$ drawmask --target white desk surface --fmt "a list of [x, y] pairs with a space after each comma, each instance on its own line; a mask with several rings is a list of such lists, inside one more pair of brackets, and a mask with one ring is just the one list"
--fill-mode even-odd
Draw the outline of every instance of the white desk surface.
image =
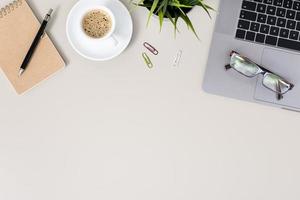
[[[166, 23], [162, 33], [158, 32], [157, 20], [153, 20], [149, 29], [145, 29], [147, 10], [137, 9], [132, 14], [134, 25], [134, 35], [130, 46], [120, 57], [108, 62], [91, 62], [80, 57], [72, 50], [65, 33], [65, 25], [67, 14], [77, 0], [47, 0], [43, 1], [29, 0], [38, 17], [42, 17], [49, 7], [55, 7], [57, 14], [49, 29], [49, 33], [69, 64], [64, 71], [22, 96], [17, 96], [3, 75], [0, 75], [0, 200], [100, 200], [201, 200], [280, 200], [284, 199], [295, 200], [300, 198], [300, 154], [300, 114], [264, 106], [211, 95], [204, 93], [201, 87], [215, 18], [209, 21], [201, 9], [192, 10], [191, 16], [199, 33], [201, 41], [197, 41], [184, 25], [180, 25], [181, 32], [175, 40], [172, 36], [171, 25]], [[146, 68], [141, 57], [143, 41], [149, 41], [159, 49], [160, 55], [152, 58], [156, 68], [150, 70]], [[173, 60], [179, 48], [183, 50], [182, 62], [179, 67], [172, 67]], [[218, 0], [208, 0], [214, 7], [218, 8]]]

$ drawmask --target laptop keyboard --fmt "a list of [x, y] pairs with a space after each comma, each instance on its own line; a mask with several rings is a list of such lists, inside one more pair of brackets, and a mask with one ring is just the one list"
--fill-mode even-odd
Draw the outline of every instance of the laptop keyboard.
[[300, 51], [300, 0], [243, 0], [238, 26], [236, 33], [236, 38], [267, 45], [299, 51]]

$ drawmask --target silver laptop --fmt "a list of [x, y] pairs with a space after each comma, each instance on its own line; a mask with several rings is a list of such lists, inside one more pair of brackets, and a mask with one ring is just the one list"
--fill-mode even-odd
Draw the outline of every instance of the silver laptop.
[[[206, 92], [242, 100], [260, 103], [287, 109], [300, 111], [300, 0], [221, 0], [215, 31], [213, 37], [205, 75], [203, 87]], [[282, 78], [294, 86], [282, 96], [284, 98], [278, 98], [278, 94], [270, 88], [266, 87], [265, 75], [270, 72]], [[232, 51], [237, 52], [238, 58], [243, 59], [238, 61], [243, 64], [255, 63], [259, 67], [264, 68], [254, 75], [246, 76], [239, 69], [235, 69], [232, 56]], [[230, 68], [225, 68], [226, 64]], [[280, 86], [275, 88], [280, 90]]]

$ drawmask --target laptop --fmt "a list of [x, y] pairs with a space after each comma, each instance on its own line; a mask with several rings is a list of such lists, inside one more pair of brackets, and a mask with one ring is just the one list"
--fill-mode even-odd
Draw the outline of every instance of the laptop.
[[[220, 0], [220, 4], [215, 31], [213, 37], [203, 84], [203, 89], [209, 93], [246, 101], [254, 102], [291, 110], [300, 111], [300, 0]], [[294, 85], [293, 89], [286, 93], [282, 99], [278, 100], [274, 92], [266, 88], [263, 84], [263, 75], [260, 74], [251, 78], [242, 75], [235, 70], [225, 70], [225, 65], [230, 63], [230, 54], [233, 50], [241, 55], [246, 57], [257, 64], [284, 78]]]

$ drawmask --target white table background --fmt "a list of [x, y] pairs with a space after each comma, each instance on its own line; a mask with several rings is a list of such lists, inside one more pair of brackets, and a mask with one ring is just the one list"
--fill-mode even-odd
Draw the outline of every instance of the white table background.
[[[145, 28], [147, 13], [145, 9], [140, 8], [132, 12], [135, 30], [131, 44], [121, 56], [109, 62], [92, 62], [78, 56], [67, 41], [65, 30], [66, 16], [76, 0], [61, 1], [57, 0], [28, 0], [38, 17], [42, 17], [51, 6], [57, 11], [49, 30], [50, 35], [68, 63], [67, 68], [49, 80], [22, 96], [17, 96], [2, 73], [0, 77], [0, 200], [7, 200], [151, 200], [240, 200], [300, 200], [300, 145], [300, 114], [264, 106], [211, 95], [204, 93], [201, 87], [215, 19], [209, 20], [201, 9], [195, 9], [190, 13], [202, 41], [197, 40], [184, 24], [180, 25], [181, 33], [174, 39], [171, 24], [165, 23], [162, 33], [159, 33], [157, 20], [153, 19], [149, 28]], [[150, 70], [145, 66], [141, 57], [143, 41], [148, 41], [160, 50], [159, 56], [152, 58], [156, 68]], [[182, 62], [179, 67], [173, 67], [172, 63], [179, 48], [183, 50]], [[218, 8], [218, 0], [207, 0], [213, 7]]]

